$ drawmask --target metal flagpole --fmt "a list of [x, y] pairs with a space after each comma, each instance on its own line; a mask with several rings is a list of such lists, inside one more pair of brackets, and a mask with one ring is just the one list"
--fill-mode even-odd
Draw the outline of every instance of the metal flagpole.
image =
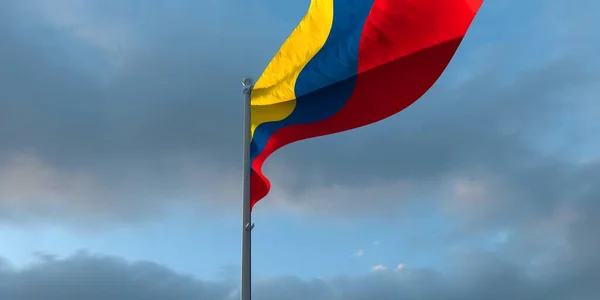
[[255, 225], [251, 221], [250, 176], [251, 172], [250, 159], [250, 140], [251, 142], [250, 129], [251, 125], [250, 118], [250, 96], [254, 81], [250, 78], [244, 78], [242, 82], [243, 87], [244, 105], [244, 120], [243, 169], [243, 193], [242, 226], [241, 283], [240, 296], [241, 300], [251, 300], [251, 231]]

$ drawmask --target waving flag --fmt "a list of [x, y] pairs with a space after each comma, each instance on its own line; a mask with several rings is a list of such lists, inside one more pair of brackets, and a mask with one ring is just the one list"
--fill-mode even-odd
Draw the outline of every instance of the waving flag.
[[250, 185], [252, 206], [269, 192], [270, 184], [261, 169], [264, 162], [274, 151], [286, 145], [300, 140], [349, 130], [379, 121], [399, 112], [417, 100], [435, 83], [447, 66], [465, 35], [483, 0], [312, 0], [307, 13], [285, 42], [257, 81], [251, 92], [251, 137], [250, 154], [251, 174]]

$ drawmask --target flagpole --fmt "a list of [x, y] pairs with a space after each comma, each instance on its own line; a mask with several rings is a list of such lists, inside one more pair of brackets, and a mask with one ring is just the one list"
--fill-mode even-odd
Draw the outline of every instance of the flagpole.
[[243, 87], [244, 105], [244, 113], [243, 166], [243, 181], [242, 236], [241, 271], [241, 277], [240, 300], [251, 300], [251, 231], [255, 225], [251, 221], [250, 177], [251, 173], [250, 158], [250, 144], [251, 140], [250, 131], [251, 124], [250, 119], [250, 96], [254, 81], [250, 78], [244, 78], [242, 82]]

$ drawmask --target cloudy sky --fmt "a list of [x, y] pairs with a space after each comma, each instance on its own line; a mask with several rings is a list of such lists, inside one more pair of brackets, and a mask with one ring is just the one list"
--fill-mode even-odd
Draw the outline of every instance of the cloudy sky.
[[[422, 100], [391, 119], [352, 132], [300, 142], [275, 153], [264, 167], [274, 186], [270, 194], [254, 208], [254, 295], [256, 300], [390, 300], [394, 299], [451, 300], [512, 299], [591, 300], [600, 298], [600, 184], [600, 106], [596, 100], [600, 94], [600, 39], [597, 35], [599, 2], [590, 0], [487, 0], [450, 67]], [[0, 5], [0, 299], [9, 300], [113, 299], [118, 300], [237, 300], [240, 243], [241, 77], [257, 77], [307, 8], [309, 0], [1, 0]]]

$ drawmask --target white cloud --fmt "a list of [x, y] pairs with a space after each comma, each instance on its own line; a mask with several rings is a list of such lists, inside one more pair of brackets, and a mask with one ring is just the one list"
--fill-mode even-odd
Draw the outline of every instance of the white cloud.
[[358, 258], [362, 257], [365, 253], [366, 252], [362, 249], [359, 249], [355, 251], [354, 255], [357, 259]]
[[386, 267], [382, 265], [379, 264], [374, 266], [371, 269], [372, 272], [378, 272], [387, 270], [387, 267]]
[[404, 270], [405, 269], [405, 265], [403, 264], [398, 264], [395, 269], [395, 270], [399, 272], [400, 271]]

